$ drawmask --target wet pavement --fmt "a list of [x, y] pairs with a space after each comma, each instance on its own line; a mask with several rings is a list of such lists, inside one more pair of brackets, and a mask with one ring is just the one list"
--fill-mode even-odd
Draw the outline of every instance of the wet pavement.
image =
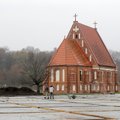
[[78, 95], [76, 99], [69, 99], [67, 95], [65, 95], [55, 96], [55, 99], [53, 100], [48, 99], [44, 99], [44, 96], [27, 96], [9, 97], [0, 97], [0, 120], [8, 120], [6, 119], [13, 120], [120, 120], [120, 94], [111, 94], [113, 95], [108, 94], [106, 95], [96, 94], [94, 95]]

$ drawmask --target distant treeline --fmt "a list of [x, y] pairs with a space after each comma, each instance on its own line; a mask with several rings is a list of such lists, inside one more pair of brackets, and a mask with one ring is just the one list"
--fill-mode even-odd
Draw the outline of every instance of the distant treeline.
[[[11, 51], [5, 48], [0, 48], [0, 88], [9, 87], [19, 87], [17, 88], [24, 87], [29, 87], [31, 88], [35, 86], [36, 84], [38, 87], [38, 91], [39, 93], [39, 89], [42, 85], [41, 86], [42, 80], [46, 79], [43, 77], [47, 76], [48, 73], [46, 73], [45, 69], [48, 64], [51, 57], [54, 51], [41, 51], [32, 47], [28, 47], [18, 51]], [[118, 80], [120, 80], [120, 52], [110, 50], [110, 52], [117, 66], [118, 72]]]
[[28, 47], [19, 51], [11, 51], [6, 48], [0, 48], [0, 88], [11, 87], [19, 87], [17, 88], [24, 87], [29, 87], [31, 88], [35, 86], [37, 84], [39, 88], [41, 85], [42, 79], [44, 79], [45, 73], [44, 75], [45, 69], [48, 63], [53, 52], [49, 51], [41, 51], [32, 47]]
[[117, 68], [117, 78], [120, 84], [120, 51], [116, 51], [110, 50], [110, 53], [112, 57], [116, 64]]

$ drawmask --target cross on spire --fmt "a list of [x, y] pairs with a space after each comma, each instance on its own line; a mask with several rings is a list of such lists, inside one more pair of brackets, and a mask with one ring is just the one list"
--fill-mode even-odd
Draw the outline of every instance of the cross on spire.
[[94, 24], [94, 28], [96, 29], [97, 24], [96, 20], [93, 24]]
[[74, 16], [75, 18], [75, 22], [78, 15], [76, 14]]

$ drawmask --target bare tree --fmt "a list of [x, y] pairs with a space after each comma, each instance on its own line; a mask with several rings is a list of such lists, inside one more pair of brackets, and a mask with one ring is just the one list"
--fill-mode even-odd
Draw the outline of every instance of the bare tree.
[[28, 54], [24, 62], [23, 63], [23, 74], [27, 77], [31, 79], [32, 79], [32, 80], [37, 87], [37, 92], [38, 94], [42, 91], [40, 91], [42, 87], [43, 83], [43, 80], [44, 82], [46, 75], [47, 77], [46, 66], [47, 66], [50, 59], [51, 54], [49, 53], [51, 52], [41, 52], [32, 51], [28, 52]]

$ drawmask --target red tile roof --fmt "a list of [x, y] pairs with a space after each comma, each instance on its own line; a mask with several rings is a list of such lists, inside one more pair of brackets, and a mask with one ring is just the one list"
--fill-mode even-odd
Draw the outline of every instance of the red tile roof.
[[100, 36], [95, 28], [92, 28], [82, 24], [78, 23], [79, 27], [84, 38], [84, 39], [91, 50], [91, 51], [93, 54], [98, 64], [102, 66], [107, 66], [114, 67], [116, 66], [107, 49]]
[[91, 65], [87, 58], [86, 57], [82, 52], [81, 49], [78, 44], [75, 40], [72, 40], [64, 39], [60, 46], [56, 52], [53, 56], [49, 64], [49, 66], [60, 65], [80, 65], [89, 66]]
[[84, 40], [87, 47], [90, 51], [95, 60], [98, 65], [103, 66], [116, 67], [116, 66], [109, 53], [101, 38], [96, 29], [90, 27], [77, 22], [76, 20], [73, 24], [71, 29], [68, 35], [67, 39], [63, 40], [63, 41], [60, 46], [55, 53], [52, 58], [49, 64], [49, 66], [60, 65], [76, 65], [91, 66], [91, 64], [82, 49], [78, 43], [75, 39], [73, 41], [72, 37], [73, 27], [78, 26], [80, 30], [80, 34], [82, 34], [82, 39]]

